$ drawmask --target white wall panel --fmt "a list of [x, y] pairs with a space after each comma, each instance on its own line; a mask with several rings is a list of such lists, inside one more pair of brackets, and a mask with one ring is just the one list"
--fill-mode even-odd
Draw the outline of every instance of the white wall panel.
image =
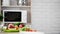
[[60, 34], [60, 0], [32, 0], [32, 28], [45, 32], [47, 34]]

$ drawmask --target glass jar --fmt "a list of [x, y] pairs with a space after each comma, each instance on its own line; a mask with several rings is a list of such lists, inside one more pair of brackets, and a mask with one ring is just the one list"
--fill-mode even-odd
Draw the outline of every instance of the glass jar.
[[19, 1], [18, 5], [21, 6], [22, 6], [22, 0], [19, 0]]
[[27, 6], [27, 4], [28, 0], [22, 0], [22, 4], [23, 6]]

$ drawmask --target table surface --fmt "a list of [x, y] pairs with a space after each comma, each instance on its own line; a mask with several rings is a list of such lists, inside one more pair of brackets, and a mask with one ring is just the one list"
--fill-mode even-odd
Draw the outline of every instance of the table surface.
[[44, 32], [20, 32], [20, 34], [44, 34]]
[[19, 34], [19, 32], [15, 33], [10, 33], [0, 32], [0, 34]]
[[0, 34], [45, 34], [42, 32], [16, 32], [12, 33], [0, 32]]

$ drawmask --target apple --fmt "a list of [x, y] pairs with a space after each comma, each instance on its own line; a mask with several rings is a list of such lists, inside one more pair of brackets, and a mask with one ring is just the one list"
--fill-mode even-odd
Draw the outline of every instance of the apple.
[[19, 28], [23, 28], [24, 26], [24, 24], [20, 24], [19, 27]]
[[8, 28], [14, 28], [16, 27], [12, 24], [10, 24], [9, 23]]

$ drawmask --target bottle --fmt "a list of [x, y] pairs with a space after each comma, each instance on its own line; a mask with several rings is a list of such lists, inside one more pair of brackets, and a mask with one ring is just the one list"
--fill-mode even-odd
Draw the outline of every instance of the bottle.
[[27, 5], [27, 0], [22, 0], [22, 5], [25, 6]]
[[19, 4], [18, 2], [19, 6], [22, 6], [22, 0], [19, 0]]

